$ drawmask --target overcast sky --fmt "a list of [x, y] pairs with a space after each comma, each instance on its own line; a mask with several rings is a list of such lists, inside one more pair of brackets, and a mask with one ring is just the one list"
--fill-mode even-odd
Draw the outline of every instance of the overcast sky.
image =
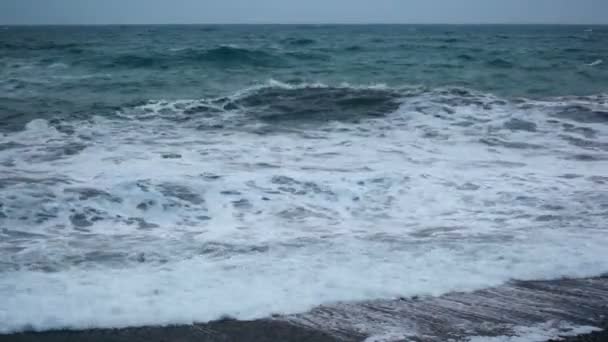
[[0, 24], [111, 24], [180, 23], [576, 23], [581, 24], [608, 23], [608, 0], [0, 0]]

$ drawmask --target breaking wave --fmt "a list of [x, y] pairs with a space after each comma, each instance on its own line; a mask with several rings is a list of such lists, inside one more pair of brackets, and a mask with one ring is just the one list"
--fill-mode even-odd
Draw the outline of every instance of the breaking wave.
[[[601, 257], [608, 242], [603, 226], [608, 205], [605, 184], [608, 97], [604, 95], [534, 99], [509, 99], [471, 89], [314, 84], [271, 81], [224, 96], [206, 99], [153, 101], [121, 108], [115, 115], [57, 120], [34, 119], [23, 130], [0, 134], [0, 332], [40, 329], [109, 327], [206, 321], [229, 315], [241, 320], [304, 311], [323, 303], [466, 291], [501, 284], [512, 279], [544, 279], [598, 275], [608, 271], [608, 263]], [[243, 59], [249, 51], [214, 50], [210, 56]]]

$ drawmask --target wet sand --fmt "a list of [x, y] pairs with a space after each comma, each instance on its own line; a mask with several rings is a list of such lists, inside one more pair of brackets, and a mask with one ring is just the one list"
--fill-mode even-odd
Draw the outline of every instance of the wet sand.
[[[466, 341], [473, 336], [508, 336], [516, 334], [518, 326], [528, 327], [533, 326], [556, 327], [555, 337], [572, 334], [571, 326], [591, 326], [604, 329], [608, 328], [608, 277], [583, 279], [567, 279], [551, 281], [516, 281], [499, 287], [467, 293], [452, 293], [439, 297], [407, 298], [326, 305], [302, 314], [252, 321], [225, 320], [203, 324], [167, 327], [149, 327], [122, 329], [98, 329], [79, 331], [60, 331], [23, 333], [0, 336], [1, 342], [192, 342], [196, 341], [211, 342], [296, 341], [319, 342], [342, 341], [362, 341], [371, 336], [383, 336], [388, 341]], [[564, 338], [568, 342], [608, 342], [608, 331]], [[386, 331], [400, 331], [406, 334], [385, 335]]]
[[0, 341], [15, 342], [134, 342], [225, 342], [231, 341], [252, 342], [298, 341], [309, 342], [332, 342], [338, 340], [324, 333], [295, 326], [285, 322], [266, 320], [260, 320], [247, 322], [226, 320], [206, 324], [169, 327], [151, 327], [120, 329], [97, 329], [81, 331], [60, 331], [36, 333], [28, 333], [8, 335], [0, 335]]
[[[548, 342], [608, 342], [608, 330], [604, 330], [602, 331], [593, 333], [579, 336], [562, 338], [561, 340], [552, 340]], [[608, 329], [608, 324], [604, 325], [604, 329]]]

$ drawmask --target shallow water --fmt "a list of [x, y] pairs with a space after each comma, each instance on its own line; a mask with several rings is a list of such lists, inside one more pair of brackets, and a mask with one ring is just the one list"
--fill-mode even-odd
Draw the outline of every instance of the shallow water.
[[608, 106], [606, 65], [594, 62], [606, 55], [608, 31], [600, 26], [590, 33], [577, 26], [153, 26], [149, 27], [17, 28], [0, 31], [0, 83], [0, 323], [0, 333], [28, 329], [115, 327], [209, 321], [227, 315], [242, 319], [265, 317], [275, 313], [299, 313], [325, 303], [440, 294], [486, 288], [512, 280], [596, 276], [608, 271], [606, 222], [608, 215]]

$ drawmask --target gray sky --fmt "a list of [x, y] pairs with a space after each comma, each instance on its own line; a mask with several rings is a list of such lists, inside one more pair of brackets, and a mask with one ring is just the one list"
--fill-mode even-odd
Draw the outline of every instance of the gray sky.
[[589, 24], [608, 23], [608, 0], [0, 0], [0, 24], [111, 24], [180, 23], [570, 23]]

